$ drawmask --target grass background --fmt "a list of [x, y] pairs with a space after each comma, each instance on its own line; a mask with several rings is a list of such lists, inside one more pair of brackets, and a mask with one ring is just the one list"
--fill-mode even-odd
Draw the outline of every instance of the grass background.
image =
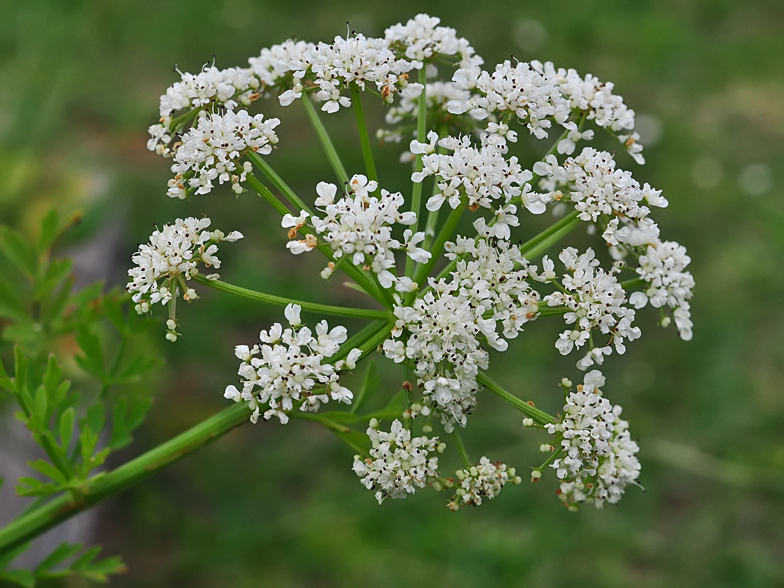
[[[112, 582], [120, 587], [387, 586], [761, 586], [784, 585], [784, 190], [784, 5], [778, 0], [569, 1], [553, 3], [466, 2], [429, 2], [427, 10], [470, 40], [489, 65], [509, 57], [546, 60], [612, 81], [643, 122], [648, 164], [640, 169], [620, 156], [637, 177], [663, 190], [671, 205], [656, 215], [665, 237], [687, 245], [697, 285], [693, 306], [695, 333], [692, 343], [680, 342], [673, 329], [656, 329], [652, 313], [640, 313], [644, 337], [606, 363], [607, 395], [621, 405], [640, 443], [644, 494], [632, 487], [618, 507], [567, 513], [555, 496], [553, 475], [534, 486], [510, 487], [483, 508], [454, 514], [443, 507], [445, 496], [427, 492], [379, 507], [350, 470], [353, 452], [320, 428], [301, 422], [245, 427], [102, 507], [94, 535], [110, 554], [123, 553], [131, 571]], [[174, 2], [29, 0], [1, 5], [0, 38], [0, 219], [16, 227], [31, 228], [49, 207], [86, 212], [70, 244], [84, 279], [99, 277], [121, 284], [136, 243], [147, 239], [153, 225], [179, 216], [209, 214], [218, 228], [243, 231], [246, 241], [221, 248], [225, 280], [289, 296], [311, 297], [321, 259], [290, 260], [277, 219], [250, 193], [236, 200], [225, 190], [183, 203], [165, 197], [168, 163], [145, 150], [146, 129], [157, 117], [157, 97], [175, 80], [172, 65], [191, 72], [214, 57], [219, 68], [243, 64], [260, 49], [293, 36], [315, 41], [345, 33], [346, 25], [372, 36], [422, 10], [419, 2], [280, 2], [248, 0]], [[236, 377], [232, 345], [250, 341], [281, 313], [209, 292], [179, 315], [185, 337], [175, 346], [158, 344], [168, 363], [155, 380], [156, 403], [136, 442], [116, 460], [142, 452], [226, 405], [221, 390]], [[560, 377], [577, 377], [573, 357], [561, 358], [552, 347], [559, 325], [541, 321], [492, 361], [496, 379], [553, 413], [558, 407]], [[535, 435], [521, 432], [519, 415], [485, 396], [465, 435], [470, 454], [507, 460], [522, 471], [539, 461]], [[270, 162], [303, 195], [332, 175], [299, 106], [283, 111], [280, 148]], [[327, 120], [350, 171], [362, 169], [355, 126], [349, 112]], [[377, 149], [385, 185], [394, 190], [406, 188], [406, 170], [396, 165], [397, 147]], [[352, 298], [336, 282], [322, 294], [333, 303]], [[390, 392], [399, 375], [384, 367]], [[368, 115], [378, 123], [384, 112], [377, 106]], [[533, 224], [521, 229], [521, 237], [537, 230]]]

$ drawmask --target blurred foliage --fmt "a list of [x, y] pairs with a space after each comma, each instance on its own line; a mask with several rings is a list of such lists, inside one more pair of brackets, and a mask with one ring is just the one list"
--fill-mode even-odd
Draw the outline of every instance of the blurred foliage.
[[[606, 364], [607, 391], [639, 437], [645, 494], [631, 489], [618, 507], [567, 513], [557, 500], [552, 475], [535, 486], [511, 487], [481, 509], [450, 513], [439, 495], [427, 492], [379, 507], [350, 470], [352, 451], [315, 424], [300, 421], [245, 427], [143, 485], [113, 499], [103, 511], [96, 539], [125, 557], [131, 572], [115, 581], [117, 586], [524, 586], [770, 586], [784, 583], [784, 271], [784, 69], [784, 4], [779, 0], [573, 0], [557, 3], [436, 1], [426, 9], [470, 40], [489, 65], [508, 57], [546, 60], [609, 80], [637, 113], [648, 165], [638, 169], [626, 158], [619, 163], [664, 192], [671, 206], [656, 216], [665, 237], [687, 245], [696, 281], [694, 341], [683, 344], [671, 330], [656, 330], [652, 314], [640, 320], [645, 336]], [[181, 216], [207, 214], [224, 230], [240, 229], [247, 237], [243, 247], [227, 249], [221, 273], [230, 282], [292, 297], [311, 298], [320, 259], [290, 259], [275, 217], [250, 193], [235, 200], [227, 191], [183, 203], [165, 198], [168, 163], [145, 150], [145, 129], [157, 119], [157, 98], [174, 79], [173, 64], [192, 72], [214, 56], [219, 67], [243, 64], [263, 47], [291, 37], [325, 41], [350, 26], [371, 36], [423, 9], [412, 0], [283, 4], [266, 0], [107, 2], [26, 0], [5, 4], [0, 28], [0, 215], [6, 224], [29, 230], [55, 205], [63, 215], [85, 207], [85, 219], [65, 242], [76, 256], [76, 275], [99, 271], [112, 283], [122, 283], [135, 243], [147, 239], [153, 225]], [[182, 340], [165, 348], [169, 366], [154, 390], [158, 399], [134, 451], [155, 445], [226, 405], [220, 391], [236, 377], [232, 345], [251, 342], [279, 314], [276, 310], [205, 291], [203, 299], [181, 310]], [[540, 321], [492, 361], [496, 380], [551, 413], [558, 409], [561, 376], [576, 377], [572, 359], [559, 357], [552, 347], [559, 325]], [[521, 432], [520, 418], [495, 398], [484, 395], [464, 437], [472, 458], [485, 454], [522, 468], [539, 460], [534, 434]], [[293, 105], [281, 115], [280, 148], [270, 163], [302, 195], [332, 175], [300, 107]], [[351, 173], [362, 165], [358, 141], [350, 112], [325, 118]], [[378, 167], [400, 172], [382, 180], [390, 190], [406, 189], [406, 169], [395, 165], [400, 147], [376, 149]], [[322, 291], [327, 303], [347, 302], [356, 294], [335, 282]], [[399, 385], [400, 374], [385, 361], [376, 366], [390, 395]], [[382, 107], [368, 112], [372, 124], [381, 122]], [[270, 116], [282, 109], [268, 102]]]

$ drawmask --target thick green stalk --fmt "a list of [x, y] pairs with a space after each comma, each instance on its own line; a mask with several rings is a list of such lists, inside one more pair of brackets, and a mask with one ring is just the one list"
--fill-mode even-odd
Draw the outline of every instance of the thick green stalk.
[[353, 348], [361, 348], [362, 354], [360, 361], [370, 355], [388, 336], [394, 326], [394, 321], [390, 321], [382, 323], [375, 322], [361, 330], [361, 331], [342, 344], [338, 352], [334, 355], [330, 357], [328, 361], [333, 364], [337, 361], [345, 358]]
[[331, 166], [340, 182], [344, 184], [349, 183], [349, 178], [340, 158], [312, 102], [306, 94], [301, 100], [307, 115], [317, 135]]
[[235, 404], [200, 423], [185, 432], [108, 473], [101, 473], [86, 481], [84, 485], [75, 491], [62, 494], [40, 507], [18, 518], [0, 530], [0, 555], [5, 554], [53, 527], [91, 507], [105, 498], [122, 491], [142, 481], [161, 469], [181, 459], [247, 421], [249, 413], [248, 408], [242, 404]]
[[352, 98], [352, 102], [354, 107], [364, 160], [365, 162], [368, 179], [376, 182], [378, 178], [371, 148], [367, 127], [361, 102], [361, 95], [359, 87], [355, 84], [351, 84]]
[[[426, 65], [419, 70], [418, 78], [418, 82], [424, 87], [418, 99], [417, 128], [417, 141], [425, 143], [427, 130], [426, 121], [427, 108], [426, 95]], [[415, 212], [416, 216], [416, 221], [411, 229], [414, 233], [418, 232], [419, 223], [419, 219], [421, 208], [422, 182], [414, 182], [412, 190], [411, 211]], [[406, 257], [406, 276], [411, 277], [414, 271], [415, 263], [413, 259]], [[415, 165], [415, 172], [421, 172], [423, 168], [422, 160], [423, 154], [416, 154]]]
[[327, 305], [316, 303], [291, 299], [284, 297], [259, 292], [230, 284], [217, 280], [211, 280], [201, 275], [196, 275], [193, 279], [212, 288], [242, 297], [268, 304], [283, 306], [290, 304], [298, 304], [303, 310], [323, 314], [355, 318], [389, 320], [392, 316], [389, 311], [352, 308]]
[[620, 284], [623, 289], [628, 290], [635, 287], [646, 284], [645, 280], [641, 278], [635, 278], [630, 280], [625, 281]]
[[511, 394], [502, 388], [483, 372], [479, 372], [476, 380], [486, 388], [506, 401], [539, 424], [544, 425], [557, 422], [556, 418], [540, 410]]
[[299, 210], [307, 211], [310, 215], [313, 211], [302, 201], [286, 183], [269, 165], [265, 160], [253, 151], [248, 151], [245, 155], [272, 183], [285, 197], [291, 203]]

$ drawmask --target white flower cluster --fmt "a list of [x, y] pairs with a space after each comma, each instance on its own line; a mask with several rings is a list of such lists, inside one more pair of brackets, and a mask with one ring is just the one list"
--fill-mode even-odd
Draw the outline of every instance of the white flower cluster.
[[[431, 131], [428, 135], [429, 143], [422, 143], [415, 140], [411, 142], [411, 153], [422, 154], [423, 171], [412, 173], [412, 181], [419, 183], [431, 175], [438, 176], [438, 193], [433, 195], [425, 204], [429, 211], [439, 210], [445, 201], [454, 209], [461, 205], [463, 194], [471, 211], [480, 207], [491, 208], [496, 200], [502, 205], [507, 205], [512, 198], [519, 197], [530, 212], [539, 214], [545, 211], [545, 202], [540, 195], [530, 192], [531, 171], [521, 169], [516, 157], [504, 158], [504, 147], [485, 141], [479, 149], [472, 145], [470, 135], [461, 138], [449, 137], [439, 139], [437, 134]], [[446, 154], [434, 153], [437, 145], [450, 152]]]
[[308, 76], [319, 89], [315, 96], [323, 103], [322, 110], [329, 113], [337, 112], [341, 107], [349, 107], [352, 100], [341, 92], [353, 82], [364, 91], [367, 83], [375, 87], [385, 101], [391, 103], [398, 92], [410, 96], [417, 96], [423, 89], [421, 84], [408, 82], [408, 72], [412, 67], [411, 63], [395, 56], [384, 39], [367, 38], [359, 33], [344, 39], [338, 35], [330, 45], [322, 42], [309, 48], [307, 53], [287, 62], [283, 67], [290, 67], [294, 78], [302, 81], [295, 83], [294, 88], [280, 95], [281, 104], [286, 106], [302, 95], [304, 81]]
[[[625, 105], [623, 98], [613, 93], [614, 86], [612, 82], [602, 82], [589, 73], [583, 78], [573, 69], [556, 68], [551, 62], [541, 63], [533, 60], [530, 65], [554, 83], [560, 92], [568, 102], [571, 109], [585, 113], [587, 120], [593, 120], [596, 125], [616, 133], [625, 130], [633, 130], [635, 123], [635, 113]], [[640, 164], [644, 164], [644, 158], [642, 154], [642, 145], [638, 142], [639, 136], [636, 132], [617, 136], [624, 144], [631, 156]], [[560, 153], [570, 154], [574, 148], [574, 137], [567, 137], [558, 147]]]
[[551, 467], [556, 470], [558, 478], [562, 480], [559, 491], [560, 499], [574, 510], [578, 503], [591, 501], [600, 509], [605, 502], [613, 504], [618, 502], [629, 484], [636, 484], [640, 471], [640, 465], [636, 455], [639, 446], [631, 439], [628, 430], [628, 422], [620, 418], [621, 406], [614, 406], [602, 396], [600, 388], [605, 382], [605, 378], [597, 369], [586, 374], [583, 385], [577, 385], [577, 391], [569, 394], [564, 409], [564, 414], [560, 422], [545, 426], [551, 435], [558, 435], [563, 456], [553, 461]]
[[[178, 219], [173, 223], [167, 223], [162, 230], [155, 230], [146, 244], [142, 244], [131, 259], [135, 266], [128, 270], [131, 280], [126, 287], [127, 291], [132, 294], [136, 312], [142, 314], [150, 311], [150, 305], [159, 302], [164, 305], [172, 301], [182, 290], [183, 298], [188, 301], [198, 298], [195, 290], [186, 286], [184, 282], [199, 273], [198, 264], [202, 263], [207, 267], [220, 268], [220, 261], [215, 255], [218, 250], [217, 243], [225, 241], [234, 242], [243, 237], [241, 233], [234, 231], [225, 236], [221, 231], [211, 231], [207, 230], [211, 223], [209, 218], [198, 219], [191, 217], [184, 219]], [[169, 340], [176, 340], [175, 326], [169, 325]], [[208, 278], [217, 280], [218, 274], [211, 274]]]
[[[258, 77], [265, 92], [269, 89], [287, 83], [286, 87], [297, 84], [304, 74], [304, 70], [307, 69], [309, 56], [314, 47], [313, 43], [302, 41], [295, 41], [290, 39], [272, 47], [263, 49], [258, 57], [250, 57], [249, 62], [251, 71]], [[299, 76], [294, 75], [294, 72], [302, 72]]]
[[217, 179], [220, 184], [230, 182], [235, 193], [241, 193], [243, 189], [241, 185], [251, 168], [250, 162], [240, 164], [237, 160], [248, 150], [262, 154], [269, 154], [279, 139], [274, 131], [280, 121], [276, 118], [265, 120], [261, 113], [252, 117], [244, 109], [237, 112], [229, 111], [222, 115], [202, 112], [197, 125], [190, 128], [183, 137], [181, 144], [174, 154], [174, 163], [170, 169], [177, 175], [169, 182], [168, 196], [183, 199], [193, 189], [199, 194], [206, 194], [213, 189], [213, 181]]
[[247, 107], [258, 95], [259, 81], [250, 70], [242, 68], [230, 68], [221, 70], [213, 66], [205, 66], [199, 74], [194, 74], [179, 72], [182, 80], [173, 84], [160, 99], [160, 112], [161, 122], [149, 128], [150, 139], [148, 143], [148, 149], [166, 156], [172, 155], [170, 146], [175, 130], [172, 126], [172, 113], [187, 108], [203, 108], [217, 103], [227, 110], [233, 110], [240, 104]]
[[648, 245], [646, 253], [640, 256], [637, 272], [647, 285], [643, 291], [633, 293], [630, 297], [630, 303], [637, 308], [642, 308], [648, 303], [657, 308], [667, 306], [674, 309], [673, 316], [682, 339], [689, 341], [692, 337], [692, 322], [690, 316], [690, 306], [688, 301], [692, 295], [695, 284], [692, 274], [685, 269], [691, 261], [684, 247], [677, 243], [669, 242], [658, 242]]
[[414, 67], [420, 70], [425, 61], [437, 56], [458, 56], [460, 68], [483, 64], [483, 59], [479, 57], [466, 39], [458, 37], [454, 28], [439, 26], [440, 19], [426, 14], [419, 14], [409, 21], [405, 25], [401, 23], [388, 28], [385, 32], [385, 41], [391, 48], [403, 51], [407, 59], [411, 60]]
[[387, 496], [397, 500], [415, 492], [417, 488], [422, 488], [431, 480], [437, 478], [438, 458], [433, 454], [444, 450], [444, 444], [440, 443], [438, 437], [429, 438], [425, 436], [412, 438], [410, 430], [406, 429], [399, 420], [394, 420], [389, 433], [379, 430], [377, 419], [372, 419], [367, 430], [371, 442], [370, 457], [363, 459], [358, 455], [354, 458], [353, 471], [362, 478], [361, 483], [370, 490], [376, 490], [375, 496], [380, 505]]
[[[385, 288], [395, 287], [402, 292], [409, 292], [417, 287], [407, 276], [398, 278], [395, 272], [395, 259], [393, 251], [402, 250], [420, 264], [429, 261], [430, 253], [418, 246], [425, 238], [424, 232], [413, 233], [410, 229], [405, 229], [403, 242], [392, 237], [392, 226], [396, 223], [402, 225], [413, 225], [416, 221], [416, 213], [399, 211], [404, 204], [404, 197], [399, 193], [392, 194], [382, 189], [379, 196], [370, 195], [378, 189], [377, 182], [368, 180], [364, 175], [354, 175], [348, 185], [350, 192], [336, 201], [337, 185], [324, 182], [319, 183], [316, 190], [318, 195], [315, 204], [324, 214], [323, 218], [314, 216], [309, 219], [314, 229], [331, 247], [337, 260], [348, 255], [353, 264], [359, 266], [366, 264], [377, 276], [380, 284]], [[296, 255], [311, 250], [318, 244], [313, 237], [294, 241], [297, 231], [307, 223], [308, 213], [303, 210], [298, 217], [288, 214], [282, 218], [282, 227], [290, 229], [289, 236], [292, 240], [286, 246]], [[322, 277], [329, 278], [334, 268], [332, 263], [322, 273]]]
[[[528, 261], [522, 257], [519, 248], [505, 240], [489, 240], [485, 238], [470, 239], [458, 236], [455, 244], [447, 243], [447, 258], [457, 260], [456, 268], [452, 273], [454, 287], [462, 292], [466, 292], [472, 299], [481, 303], [484, 310], [484, 321], [494, 322], [493, 331], [497, 329], [496, 323], [501, 322], [503, 338], [514, 339], [523, 329], [523, 325], [536, 317], [539, 309], [539, 294], [525, 281], [530, 277]], [[506, 342], [490, 334], [489, 328], [482, 331], [493, 340], [492, 345], [497, 349], [505, 348]]]
[[[434, 81], [427, 84], [426, 89], [427, 118], [429, 126], [437, 128], [460, 121], [447, 111], [447, 103], [453, 100], [467, 100], [472, 96], [469, 91], [459, 89], [451, 82]], [[415, 121], [417, 116], [418, 102], [418, 97], [401, 96], [399, 103], [389, 107], [384, 120], [389, 124], [396, 124], [406, 121], [411, 123], [410, 132], [416, 135]], [[377, 139], [396, 143], [402, 140], [404, 132], [404, 128], [386, 129], [379, 128], [377, 132]], [[476, 125], [462, 124], [466, 133], [475, 130]]]
[[289, 303], [284, 312], [291, 328], [283, 329], [282, 324], [276, 323], [268, 331], [262, 330], [260, 334], [261, 345], [256, 344], [251, 349], [246, 345], [235, 346], [235, 354], [242, 362], [238, 372], [242, 379], [242, 392], [233, 385], [227, 386], [224, 396], [236, 402], [246, 401], [252, 413], [250, 421], [256, 423], [264, 406], [269, 405], [263, 415], [264, 421], [276, 416], [282, 424], [287, 423], [289, 418], [286, 412], [294, 409], [296, 403], [301, 402], [299, 408], [303, 411], [316, 412], [322, 403], [327, 403], [330, 399], [349, 404], [353, 397], [352, 392], [339, 384], [339, 372], [344, 369], [354, 369], [361, 354], [361, 349], [352, 349], [345, 360], [329, 363], [323, 361], [334, 355], [347, 338], [346, 327], [339, 326], [330, 330], [326, 319], [316, 325], [315, 333], [303, 325], [300, 318], [301, 306]]
[[[553, 81], [524, 61], [512, 64], [509, 60], [497, 65], [493, 73], [486, 71], [475, 65], [457, 70], [452, 78], [457, 88], [474, 92], [468, 100], [453, 100], [448, 105], [449, 112], [457, 115], [468, 113], [476, 119], [483, 120], [492, 115], [502, 116], [510, 113], [527, 126], [531, 134], [540, 139], [548, 136], [547, 130], [552, 126], [552, 120], [570, 130], [577, 130], [576, 124], [568, 120], [572, 112], [569, 104]], [[515, 136], [509, 136], [509, 141], [515, 141]]]
[[609, 245], [624, 243], [635, 246], [653, 242], [658, 238], [659, 230], [655, 223], [648, 217], [650, 210], [647, 205], [664, 208], [669, 204], [659, 190], [655, 190], [646, 183], [641, 187], [628, 171], [617, 169], [612, 154], [586, 147], [576, 158], [569, 157], [561, 166], [553, 155], [548, 156], [545, 161], [534, 165], [533, 171], [542, 178], [542, 188], [549, 200], [561, 200], [564, 196], [573, 202], [581, 220], [596, 223], [601, 217], [610, 219], [602, 236]]
[[[607, 272], [601, 268], [593, 250], [589, 248], [585, 253], [579, 254], [575, 248], [568, 247], [558, 257], [570, 273], [563, 276], [562, 289], [544, 297], [544, 301], [551, 307], [565, 307], [569, 310], [564, 316], [566, 324], [574, 327], [561, 333], [555, 345], [562, 355], [568, 355], [575, 347], [579, 348], [590, 342], [589, 351], [576, 365], [583, 371], [595, 363], [602, 364], [605, 355], [610, 355], [614, 344], [616, 352], [622, 355], [625, 351], [624, 341], [638, 339], [641, 333], [639, 327], [633, 326], [636, 311], [622, 305], [627, 301], [626, 293], [614, 275], [618, 270]], [[543, 260], [543, 273], [537, 278], [541, 281], [555, 281], [554, 263], [545, 256]], [[601, 334], [611, 336], [605, 346], [594, 346], [591, 334], [597, 329]]]
[[[486, 321], [482, 318], [485, 308], [466, 297], [460, 297], [453, 291], [452, 286], [443, 281], [435, 285], [435, 292], [429, 292], [414, 301], [413, 306], [396, 306], [393, 311], [398, 318], [391, 338], [384, 342], [383, 349], [387, 357], [398, 363], [407, 359], [412, 361], [419, 385], [423, 387], [425, 401], [433, 406], [440, 415], [447, 432], [451, 432], [455, 424], [465, 426], [467, 417], [476, 405], [475, 395], [479, 387], [476, 380], [479, 369], [488, 368], [489, 354], [482, 346], [478, 338], [482, 333], [482, 326], [496, 339], [493, 321]], [[401, 340], [408, 333], [407, 341]]]
[[490, 462], [488, 458], [483, 456], [478, 464], [469, 468], [457, 470], [456, 474], [458, 486], [452, 499], [447, 505], [450, 510], [456, 511], [466, 506], [479, 506], [486, 500], [493, 499], [501, 490], [506, 483], [521, 484], [521, 478], [517, 476], [514, 468], [508, 468], [506, 464], [500, 461]]

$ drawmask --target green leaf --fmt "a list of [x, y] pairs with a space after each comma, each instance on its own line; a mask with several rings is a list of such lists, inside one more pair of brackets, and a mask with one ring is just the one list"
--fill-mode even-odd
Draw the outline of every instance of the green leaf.
[[32, 397], [27, 389], [27, 380], [29, 361], [24, 355], [21, 347], [17, 345], [15, 348], [15, 376], [13, 381], [17, 400], [25, 413], [30, 414], [33, 410], [33, 401]]
[[80, 367], [86, 372], [103, 380], [105, 376], [103, 357], [99, 338], [94, 334], [85, 326], [80, 326], [76, 340], [85, 355], [76, 355], [74, 358]]
[[71, 271], [73, 263], [71, 259], [56, 259], [50, 263], [44, 276], [36, 285], [33, 296], [35, 300], [40, 301], [52, 291], [57, 285], [61, 283], [67, 278]]
[[123, 368], [113, 381], [116, 384], [128, 384], [138, 382], [142, 375], [160, 365], [161, 361], [159, 358], [150, 356], [136, 356]]
[[84, 421], [97, 435], [103, 430], [105, 423], [105, 407], [103, 401], [96, 401], [95, 403], [87, 408], [86, 415]]
[[65, 475], [52, 464], [42, 459], [40, 459], [33, 462], [28, 462], [28, 465], [37, 471], [50, 478], [61, 485], [65, 485], [68, 481]]
[[60, 446], [67, 452], [71, 442], [73, 434], [75, 419], [75, 411], [74, 407], [70, 407], [64, 411], [60, 417], [59, 427]]
[[319, 413], [319, 416], [323, 417], [333, 422], [343, 424], [351, 424], [355, 423], [359, 421], [359, 417], [351, 412], [345, 411], [326, 411], [328, 412]]
[[362, 386], [353, 403], [352, 402], [351, 412], [356, 413], [377, 390], [381, 380], [380, 376], [377, 373], [374, 360], [371, 359], [368, 363]]
[[41, 320], [45, 323], [50, 323], [60, 316], [64, 311], [68, 303], [72, 287], [75, 280], [73, 276], [69, 276], [62, 284], [56, 295], [52, 298], [42, 302]]
[[71, 544], [64, 542], [57, 547], [51, 554], [41, 561], [34, 571], [36, 576], [51, 569], [66, 560], [76, 556], [76, 555], [84, 546], [80, 544]]
[[11, 262], [31, 280], [35, 277], [37, 266], [37, 258], [34, 250], [21, 234], [6, 226], [0, 228], [0, 249]]
[[0, 579], [27, 588], [35, 588], [36, 580], [32, 573], [28, 570], [20, 569], [15, 570], [9, 570], [0, 572]]
[[16, 494], [20, 497], [35, 496], [45, 496], [59, 491], [57, 486], [49, 483], [43, 483], [35, 478], [26, 477], [19, 478], [15, 487]]
[[107, 316], [120, 334], [125, 336], [129, 336], [126, 317], [121, 306], [123, 306], [119, 296], [115, 295], [110, 295], [103, 298], [103, 306]]
[[367, 454], [370, 444], [368, 436], [363, 433], [361, 433], [354, 431], [339, 431], [332, 429], [333, 433], [335, 434], [356, 451], [361, 454]]
[[30, 542], [27, 542], [1, 555], [0, 556], [0, 570], [4, 569], [20, 555], [26, 551], [30, 546]]
[[52, 244], [59, 234], [60, 232], [59, 216], [56, 209], [51, 209], [43, 219], [41, 223], [38, 245], [38, 249], [39, 253], [44, 253]]
[[51, 353], [48, 358], [47, 369], [44, 375], [44, 385], [48, 395], [52, 395], [62, 378], [63, 370], [58, 361], [54, 353]]
[[3, 363], [0, 358], [0, 387], [1, 387], [9, 392], [15, 392], [14, 384], [8, 376]]
[[47, 422], [47, 416], [48, 400], [46, 390], [43, 385], [36, 390], [35, 401], [35, 407], [33, 415], [37, 419], [41, 426], [35, 427], [38, 430], [45, 430]]
[[127, 572], [127, 567], [120, 556], [112, 556], [90, 564], [88, 568], [80, 570], [80, 574], [88, 578], [98, 582], [107, 582], [108, 576]]
[[89, 567], [92, 562], [99, 554], [101, 550], [101, 546], [96, 545], [88, 549], [68, 567], [74, 570], [80, 571]]
[[23, 320], [28, 318], [28, 313], [26, 308], [17, 297], [13, 289], [1, 275], [0, 278], [0, 317], [10, 318], [16, 320]]

